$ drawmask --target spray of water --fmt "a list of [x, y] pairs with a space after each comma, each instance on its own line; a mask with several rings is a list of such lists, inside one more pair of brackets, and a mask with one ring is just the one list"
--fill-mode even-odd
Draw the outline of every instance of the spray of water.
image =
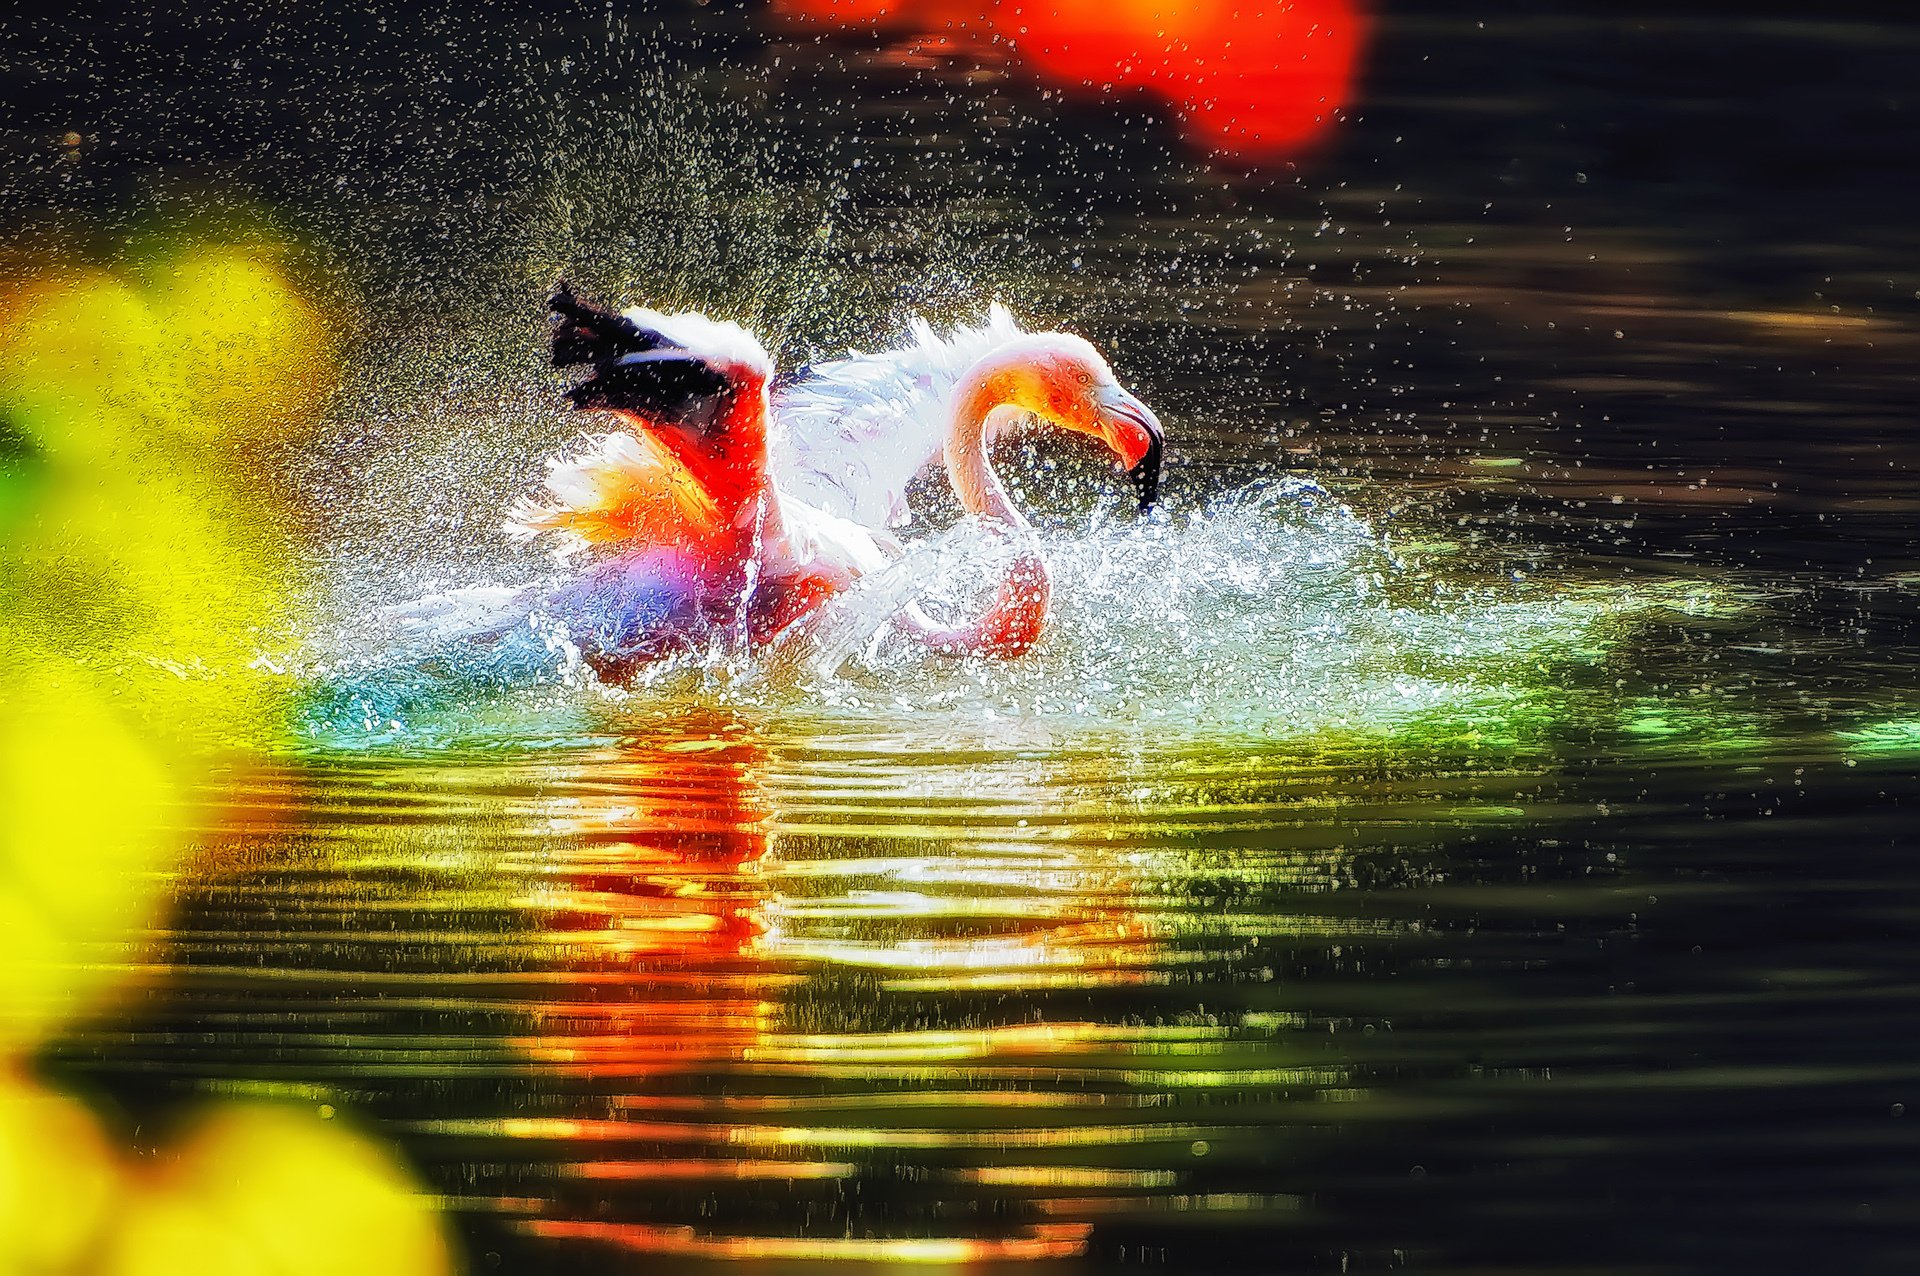
[[463, 589], [337, 630], [329, 657], [309, 664], [311, 733], [337, 744], [475, 739], [497, 730], [543, 737], [614, 731], [692, 700], [848, 721], [1032, 722], [1079, 729], [1290, 738], [1435, 729], [1509, 736], [1650, 614], [1715, 607], [1711, 591], [1452, 581], [1401, 563], [1377, 534], [1322, 486], [1285, 479], [1226, 494], [1198, 509], [1138, 521], [1099, 511], [1079, 529], [1051, 529], [1042, 542], [1054, 576], [1055, 615], [1041, 645], [1017, 661], [932, 654], [895, 622], [909, 604], [936, 616], [965, 614], [983, 603], [1011, 546], [990, 527], [968, 521], [920, 536], [896, 565], [868, 577], [764, 653], [729, 645], [682, 653], [646, 669], [630, 686], [606, 687], [585, 670], [555, 619], [526, 604], [527, 590]]

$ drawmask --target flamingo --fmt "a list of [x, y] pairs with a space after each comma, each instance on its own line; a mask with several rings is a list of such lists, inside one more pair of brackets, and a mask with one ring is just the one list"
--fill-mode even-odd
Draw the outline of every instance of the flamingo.
[[633, 308], [620, 315], [580, 301], [563, 283], [552, 298], [554, 366], [592, 369], [567, 395], [577, 409], [607, 410], [629, 428], [593, 438], [585, 452], [549, 460], [544, 497], [520, 501], [509, 513], [508, 531], [523, 538], [554, 531], [609, 555], [544, 598], [541, 610], [561, 620], [595, 672], [618, 681], [651, 660], [720, 632], [764, 646], [861, 577], [897, 559], [902, 548], [881, 524], [900, 522], [908, 480], [940, 455], [962, 507], [1007, 534], [1016, 546], [993, 601], [977, 620], [939, 627], [911, 608], [896, 619], [906, 630], [940, 653], [1015, 657], [1038, 641], [1050, 604], [1050, 580], [1029, 523], [1009, 498], [987, 455], [992, 432], [1007, 416], [1024, 412], [1104, 440], [1129, 467], [1145, 508], [1157, 497], [1162, 433], [1154, 413], [1123, 388], [1092, 344], [1066, 333], [1023, 334], [997, 306], [985, 326], [942, 339], [917, 324], [914, 344], [888, 354], [850, 357], [776, 380], [766, 348], [746, 329], [702, 315]]
[[[1162, 443], [1159, 419], [1141, 402], [1118, 385], [1104, 359], [1083, 339], [1064, 333], [1028, 334], [997, 301], [982, 326], [958, 328], [941, 338], [923, 318], [910, 321], [911, 340], [898, 350], [853, 355], [776, 377], [771, 408], [776, 427], [769, 462], [784, 493], [867, 526], [899, 526], [908, 520], [905, 495], [908, 483], [938, 457], [953, 434], [956, 391], [964, 375], [996, 353], [1052, 379], [1052, 385], [1033, 386], [1007, 404], [1042, 403], [1035, 411], [1063, 426], [1098, 436], [1124, 460], [1144, 510], [1157, 503]], [[1090, 403], [1070, 392], [1076, 380], [1094, 391]]]

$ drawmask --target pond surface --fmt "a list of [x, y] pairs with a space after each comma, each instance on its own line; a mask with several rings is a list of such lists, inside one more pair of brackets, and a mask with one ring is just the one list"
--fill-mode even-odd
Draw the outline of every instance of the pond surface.
[[[58, 192], [11, 180], [77, 217], [123, 206], [131, 174], [215, 173], [330, 246], [369, 328], [327, 433], [286, 464], [318, 529], [314, 592], [332, 611], [535, 569], [482, 534], [572, 429], [539, 365], [538, 291], [562, 270], [756, 316], [792, 359], [882, 340], [903, 306], [954, 316], [988, 293], [1091, 335], [1167, 422], [1176, 447], [1164, 522], [1131, 521], [1118, 477], [1041, 439], [1006, 452], [1060, 574], [1056, 633], [1020, 665], [942, 665], [848, 641], [836, 662], [777, 679], [704, 669], [622, 698], [570, 684], [382, 699], [393, 687], [312, 678], [302, 732], [268, 764], [223, 777], [133, 1001], [50, 1047], [53, 1071], [137, 1114], [208, 1094], [326, 1103], [395, 1141], [451, 1213], [475, 1271], [807, 1270], [838, 1261], [1054, 1270], [1535, 1272], [1910, 1271], [1920, 1265], [1920, 870], [1914, 859], [1920, 725], [1913, 365], [1920, 346], [1913, 32], [1902, 24], [1437, 5], [1384, 7], [1354, 120], [1298, 171], [1232, 176], [1186, 153], [1153, 103], [1066, 104], [984, 55], [778, 33], [755, 7], [667, 8], [670, 42], [580, 16], [405, 28], [360, 67], [371, 34], [344, 15], [261, 53], [262, 87], [141, 78], [103, 89], [71, 52], [66, 103], [140, 93], [162, 121], [235, 119], [227, 136], [122, 124], [117, 151]], [[222, 58], [240, 26], [174, 37]], [[286, 95], [316, 82], [339, 94], [325, 110]]]
[[1866, 1255], [1892, 1271], [1910, 1250], [1912, 1060], [1900, 1032], [1920, 1002], [1908, 932], [1920, 879], [1907, 852], [1911, 764], [1846, 760], [1830, 740], [1775, 741], [1717, 757], [1686, 746], [1618, 743], [1501, 755], [1383, 747], [993, 738], [928, 740], [917, 729], [789, 732], [746, 719], [694, 714], [601, 746], [521, 756], [314, 762], [250, 780], [203, 870], [183, 881], [167, 961], [141, 1011], [62, 1047], [74, 1068], [128, 1096], [258, 1095], [334, 1103], [396, 1136], [504, 1270], [604, 1270], [720, 1259], [997, 1263], [1071, 1257], [1075, 1271], [1154, 1263], [1178, 1270], [1730, 1270]]

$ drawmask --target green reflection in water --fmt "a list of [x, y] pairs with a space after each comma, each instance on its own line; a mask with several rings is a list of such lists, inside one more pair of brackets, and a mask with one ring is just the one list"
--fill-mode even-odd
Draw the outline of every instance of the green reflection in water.
[[1629, 739], [1649, 744], [1683, 744], [1690, 748], [1714, 754], [1733, 755], [1763, 750], [1778, 742], [1767, 733], [1766, 726], [1749, 710], [1709, 698], [1657, 698], [1639, 697], [1622, 706], [1621, 731]]
[[1848, 753], [1871, 755], [1900, 755], [1920, 753], [1920, 718], [1896, 718], [1835, 732], [1836, 737], [1845, 742]]

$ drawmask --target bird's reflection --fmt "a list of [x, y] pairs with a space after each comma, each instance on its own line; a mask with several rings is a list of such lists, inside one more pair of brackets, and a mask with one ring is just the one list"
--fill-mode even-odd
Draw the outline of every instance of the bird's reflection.
[[[553, 970], [520, 1049], [542, 1078], [530, 1112], [460, 1133], [505, 1135], [546, 1167], [542, 1190], [499, 1199], [533, 1237], [597, 1242], [662, 1256], [935, 1262], [1055, 1258], [1080, 1251], [1090, 1228], [1045, 1207], [1049, 1186], [1131, 1188], [1167, 1182], [1166, 1171], [1088, 1170], [1089, 1149], [1113, 1135], [1113, 1108], [1093, 1109], [1074, 1086], [1038, 1083], [1087, 1046], [1108, 1058], [1099, 1084], [1126, 1086], [1111, 1027], [1085, 1021], [998, 1023], [990, 1013], [899, 1017], [927, 996], [1102, 986], [1140, 978], [1157, 950], [1152, 926], [1136, 909], [1123, 860], [1077, 841], [1069, 821], [1043, 819], [1069, 789], [982, 749], [926, 758], [902, 794], [891, 741], [830, 756], [803, 756], [813, 745], [770, 745], [748, 721], [701, 713], [598, 756], [574, 756], [549, 770], [535, 828], [515, 853]], [[901, 1179], [903, 1158], [943, 1188]]]
[[[185, 983], [153, 1019], [75, 1048], [153, 1052], [152, 1063], [256, 1092], [349, 1102], [399, 1139], [447, 1204], [489, 1238], [520, 1245], [516, 1266], [751, 1259], [933, 1263], [1047, 1259], [1100, 1248], [1095, 1223], [1215, 1210], [1241, 1217], [1282, 1208], [1263, 1193], [1209, 1191], [1226, 1160], [1265, 1165], [1273, 1132], [1222, 1116], [1221, 1094], [1266, 1103], [1355, 1087], [1325, 1053], [1275, 1030], [1295, 1019], [1271, 990], [1244, 994], [1255, 1014], [1190, 1014], [1180, 980], [1277, 955], [1244, 953], [1244, 934], [1314, 945], [1358, 931], [1323, 917], [1221, 912], [1224, 901], [1322, 873], [1328, 852], [1309, 828], [1298, 845], [1223, 859], [1211, 813], [1230, 776], [1212, 778], [1205, 802], [1153, 779], [1156, 761], [1062, 746], [1020, 725], [943, 738], [919, 721], [828, 732], [711, 710], [680, 710], [612, 744], [475, 756], [339, 758], [251, 778], [230, 793], [231, 827], [182, 881], [186, 905], [169, 941]], [[1263, 820], [1293, 800], [1275, 789]]]
[[[1288, 1208], [1273, 1193], [1217, 1190], [1225, 1165], [1267, 1165], [1274, 1132], [1223, 1114], [1220, 1097], [1273, 1106], [1300, 1096], [1359, 1093], [1345, 1065], [1284, 1029], [1298, 1019], [1268, 982], [1284, 951], [1374, 934], [1385, 925], [1225, 905], [1324, 877], [1331, 854], [1309, 820], [1291, 843], [1280, 815], [1322, 800], [1313, 776], [1229, 795], [1262, 811], [1269, 851], [1223, 850], [1213, 814], [1234, 778], [1216, 775], [1202, 794], [1154, 780], [1157, 762], [1062, 746], [1024, 725], [946, 737], [915, 721], [828, 732], [704, 708], [632, 725], [622, 743], [493, 757], [338, 760], [303, 773], [302, 790], [273, 799], [268, 780], [243, 805], [266, 847], [213, 857], [180, 952], [198, 962], [242, 952], [264, 972], [252, 1003], [208, 985], [158, 1030], [221, 1015], [236, 1031], [202, 1043], [199, 1066], [270, 1066], [292, 1078], [365, 1095], [452, 1206], [492, 1237], [511, 1232], [518, 1264], [782, 1260], [905, 1263], [1014, 1262], [1102, 1252], [1096, 1225], [1200, 1212], [1242, 1218]], [[1258, 979], [1225, 1013], [1194, 1013], [1180, 981], [1246, 966]], [[288, 824], [273, 809], [343, 811], [340, 818]], [[272, 1055], [255, 1052], [270, 1019]]]
[[561, 995], [540, 1009], [536, 1031], [519, 1043], [529, 1056], [562, 1071], [631, 1076], [738, 1058], [763, 1030], [770, 1011], [766, 997], [777, 976], [758, 970], [747, 953], [765, 927], [766, 886], [759, 869], [768, 849], [768, 800], [758, 778], [766, 750], [741, 723], [725, 716], [704, 714], [677, 721], [671, 730], [602, 754], [572, 758], [549, 777], [555, 793], [537, 805], [535, 835], [518, 857], [532, 883], [525, 906], [545, 923], [544, 936], [562, 967]]

